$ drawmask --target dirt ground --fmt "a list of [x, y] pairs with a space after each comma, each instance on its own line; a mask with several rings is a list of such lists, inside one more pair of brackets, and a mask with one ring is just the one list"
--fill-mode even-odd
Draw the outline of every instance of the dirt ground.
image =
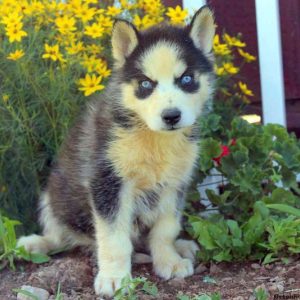
[[[178, 294], [194, 295], [198, 295], [202, 293], [220, 292], [223, 300], [254, 300], [253, 294], [253, 290], [260, 287], [265, 289], [269, 294], [269, 299], [300, 299], [300, 257], [289, 264], [277, 263], [267, 266], [262, 266], [257, 263], [242, 263], [200, 264], [197, 268], [197, 274], [185, 279], [176, 279], [164, 281], [155, 276], [152, 270], [151, 264], [135, 264], [133, 268], [133, 276], [142, 276], [146, 278], [157, 285], [159, 294], [155, 297], [139, 293], [138, 299], [145, 300], [149, 299], [175, 300]], [[18, 271], [13, 271], [6, 269], [0, 273], [0, 300], [5, 300], [16, 299], [16, 293], [11, 289], [19, 288], [23, 285], [29, 285], [46, 289], [50, 294], [54, 295], [59, 281], [65, 300], [90, 300], [97, 299], [93, 291], [93, 277], [97, 270], [95, 266], [95, 262], [91, 255], [84, 253], [77, 249], [71, 253], [60, 254], [53, 257], [50, 262], [42, 265], [37, 265], [29, 263], [18, 263]]]

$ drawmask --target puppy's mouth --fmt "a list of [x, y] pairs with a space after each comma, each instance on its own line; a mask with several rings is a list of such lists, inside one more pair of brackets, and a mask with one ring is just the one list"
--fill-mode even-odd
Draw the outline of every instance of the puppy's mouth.
[[181, 127], [177, 127], [172, 125], [173, 126], [169, 126], [164, 130], [169, 131], [175, 131], [181, 129]]

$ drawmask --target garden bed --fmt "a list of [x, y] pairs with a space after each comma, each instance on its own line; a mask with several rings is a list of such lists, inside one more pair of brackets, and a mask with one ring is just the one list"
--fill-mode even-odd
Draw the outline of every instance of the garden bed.
[[[222, 300], [231, 300], [256, 299], [253, 295], [253, 290], [261, 288], [267, 290], [269, 294], [269, 299], [276, 299], [275, 295], [299, 295], [299, 298], [290, 298], [293, 299], [300, 299], [300, 260], [299, 258], [287, 264], [279, 263], [263, 266], [256, 263], [247, 262], [243, 263], [228, 263], [201, 265], [198, 269], [199, 274], [190, 277], [185, 279], [175, 279], [167, 281], [160, 280], [153, 272], [150, 264], [134, 265], [133, 271], [133, 275], [147, 278], [150, 282], [155, 283], [158, 289], [158, 296], [153, 296], [147, 295], [138, 291], [138, 299], [160, 299], [165, 300], [170, 299], [177, 299], [178, 295], [183, 294], [191, 296], [205, 293], [220, 292]], [[50, 262], [42, 265], [38, 265], [30, 263], [18, 264], [19, 269], [23, 269], [23, 271], [13, 271], [6, 269], [1, 273], [0, 290], [0, 299], [7, 300], [16, 299], [16, 293], [11, 290], [17, 288], [21, 288], [22, 285], [29, 285], [46, 289], [52, 296], [56, 291], [59, 282], [65, 300], [90, 300], [97, 299], [93, 291], [93, 278], [96, 271], [95, 261], [90, 255], [77, 250], [73, 252], [54, 256]]]

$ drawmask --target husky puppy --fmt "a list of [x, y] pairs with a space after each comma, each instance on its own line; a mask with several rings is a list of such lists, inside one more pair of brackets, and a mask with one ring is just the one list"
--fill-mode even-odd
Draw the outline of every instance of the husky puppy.
[[94, 244], [97, 252], [99, 272], [94, 281], [95, 293], [106, 296], [112, 296], [115, 290], [120, 288], [122, 278], [131, 274], [131, 258], [135, 242], [143, 240], [152, 257], [154, 270], [161, 278], [185, 277], [193, 274], [193, 257], [198, 248], [194, 242], [176, 239], [181, 229], [180, 221], [185, 189], [190, 181], [198, 155], [197, 119], [203, 110], [204, 103], [210, 98], [213, 88], [212, 46], [215, 30], [212, 12], [208, 7], [204, 7], [197, 12], [188, 26], [182, 28], [163, 25], [144, 31], [139, 31], [129, 22], [122, 20], [115, 21], [112, 36], [112, 49], [115, 62], [113, 74], [106, 91], [88, 107], [87, 112], [82, 115], [63, 145], [44, 192], [41, 197], [40, 212], [40, 221], [43, 227], [43, 235], [33, 235], [21, 238], [18, 244], [24, 246], [30, 252], [46, 253], [57, 248]]

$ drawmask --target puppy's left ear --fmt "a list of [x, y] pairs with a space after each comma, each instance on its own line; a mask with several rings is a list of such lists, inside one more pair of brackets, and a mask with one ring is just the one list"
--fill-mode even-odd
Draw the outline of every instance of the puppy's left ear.
[[131, 54], [138, 44], [138, 32], [136, 28], [130, 22], [123, 20], [116, 20], [116, 21], [113, 27], [112, 34], [112, 40], [111, 38], [113, 56], [116, 62], [119, 66], [123, 65], [127, 57]]
[[205, 54], [209, 54], [211, 52], [213, 45], [213, 40], [215, 33], [215, 29], [213, 12], [211, 10], [207, 5], [198, 10], [192, 19], [190, 26], [190, 30], [189, 35], [193, 41], [195, 46], [199, 49]]

